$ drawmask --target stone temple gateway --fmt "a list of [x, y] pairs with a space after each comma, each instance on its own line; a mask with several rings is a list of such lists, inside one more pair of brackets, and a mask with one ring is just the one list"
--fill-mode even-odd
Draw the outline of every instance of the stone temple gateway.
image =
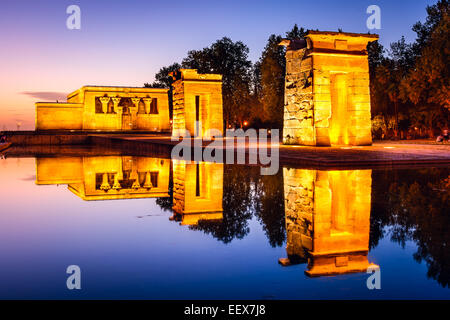
[[[378, 39], [379, 35], [336, 32], [309, 31], [304, 39], [292, 40], [283, 40], [280, 45], [286, 46], [286, 62], [283, 143], [290, 145], [325, 146], [350, 145], [372, 145], [371, 126], [371, 111], [367, 44]], [[172, 136], [184, 136], [208, 138], [212, 136], [223, 136], [223, 115], [222, 74], [199, 74], [196, 69], [181, 69], [171, 74], [173, 81], [173, 112], [172, 127], [169, 117], [169, 102], [168, 89], [95, 86], [86, 86], [68, 95], [67, 102], [36, 102], [36, 130], [106, 131], [117, 132], [140, 132], [172, 133]]]
[[279, 44], [287, 47], [286, 56], [285, 99], [283, 140], [284, 144], [319, 146], [348, 145], [372, 145], [369, 75], [367, 44], [378, 39], [378, 35], [334, 32], [309, 31], [305, 38], [301, 40], [284, 40]]

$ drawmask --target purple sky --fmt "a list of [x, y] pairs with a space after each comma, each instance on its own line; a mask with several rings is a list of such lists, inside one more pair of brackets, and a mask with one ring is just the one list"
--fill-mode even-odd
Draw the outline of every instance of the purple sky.
[[[257, 61], [269, 35], [273, 33], [282, 35], [296, 23], [304, 28], [335, 31], [340, 28], [348, 32], [367, 32], [366, 22], [368, 15], [365, 11], [369, 5], [375, 4], [381, 7], [382, 29], [376, 31], [380, 36], [381, 44], [387, 45], [404, 35], [408, 41], [413, 41], [416, 35], [410, 30], [414, 23], [426, 17], [425, 7], [436, 2], [431, 0], [359, 1], [334, 0], [258, 1], [233, 0], [223, 1], [177, 1], [146, 1], [89, 0], [79, 1], [53, 0], [28, 1], [14, 0], [2, 0], [0, 8], [0, 128], [14, 129], [21, 122], [21, 129], [34, 129], [34, 101], [57, 100], [67, 93], [87, 84], [142, 86], [144, 82], [151, 82], [160, 67], [182, 60], [190, 49], [200, 49], [225, 36], [230, 36], [234, 41], [241, 40], [250, 47], [250, 60]], [[70, 30], [66, 28], [66, 9], [71, 3], [81, 7], [81, 30]]]

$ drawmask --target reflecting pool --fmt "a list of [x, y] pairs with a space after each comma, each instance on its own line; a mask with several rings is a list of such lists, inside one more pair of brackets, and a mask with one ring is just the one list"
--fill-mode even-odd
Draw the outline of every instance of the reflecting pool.
[[[450, 168], [396, 169], [321, 170], [309, 168], [282, 168], [275, 176], [261, 176], [259, 167], [210, 163], [188, 163], [184, 161], [159, 158], [127, 156], [75, 156], [65, 157], [10, 158], [0, 160], [0, 256], [0, 299], [31, 299], [285, 299], [449, 299], [450, 263]], [[81, 290], [68, 290], [66, 267], [77, 264], [81, 270]], [[369, 267], [380, 271], [381, 289], [368, 290]]]

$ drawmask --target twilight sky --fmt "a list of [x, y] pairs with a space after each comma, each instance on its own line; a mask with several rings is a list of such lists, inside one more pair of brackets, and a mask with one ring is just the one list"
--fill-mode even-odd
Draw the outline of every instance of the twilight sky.
[[[0, 129], [16, 129], [17, 123], [21, 123], [21, 129], [34, 129], [34, 101], [64, 100], [65, 95], [84, 85], [108, 85], [141, 86], [146, 82], [152, 82], [159, 68], [181, 60], [190, 49], [200, 49], [225, 36], [231, 37], [233, 41], [242, 40], [250, 49], [250, 60], [257, 61], [271, 33], [283, 34], [296, 23], [308, 29], [335, 31], [340, 28], [347, 32], [368, 32], [366, 8], [374, 3], [381, 8], [382, 29], [376, 31], [380, 36], [381, 43], [386, 46], [404, 35], [409, 43], [415, 39], [415, 33], [411, 31], [412, 24], [426, 17], [425, 7], [437, 2], [433, 0], [339, 0], [271, 0], [230, 0], [224, 1], [208, 0], [122, 0], [38, 0], [0, 0]], [[70, 30], [66, 28], [66, 8], [73, 3], [81, 7], [81, 30]]]

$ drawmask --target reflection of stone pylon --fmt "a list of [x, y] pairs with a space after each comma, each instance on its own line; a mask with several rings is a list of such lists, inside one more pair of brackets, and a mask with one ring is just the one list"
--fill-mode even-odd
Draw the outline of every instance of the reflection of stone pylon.
[[101, 190], [108, 191], [111, 187], [108, 180], [108, 174], [106, 173], [104, 173], [102, 177], [102, 183], [100, 187]]
[[153, 188], [153, 186], [151, 180], [150, 172], [147, 172], [146, 174], [145, 181], [143, 187], [149, 189]]
[[115, 174], [114, 179], [114, 183], [112, 189], [117, 190], [121, 189], [121, 186], [119, 182], [119, 175], [117, 174]]
[[286, 250], [288, 257], [279, 259], [279, 263], [284, 266], [308, 262], [305, 274], [311, 277], [327, 276], [366, 271], [370, 264], [368, 260], [371, 200], [371, 170], [343, 170], [329, 171], [283, 168], [285, 203], [285, 216], [287, 237]]

